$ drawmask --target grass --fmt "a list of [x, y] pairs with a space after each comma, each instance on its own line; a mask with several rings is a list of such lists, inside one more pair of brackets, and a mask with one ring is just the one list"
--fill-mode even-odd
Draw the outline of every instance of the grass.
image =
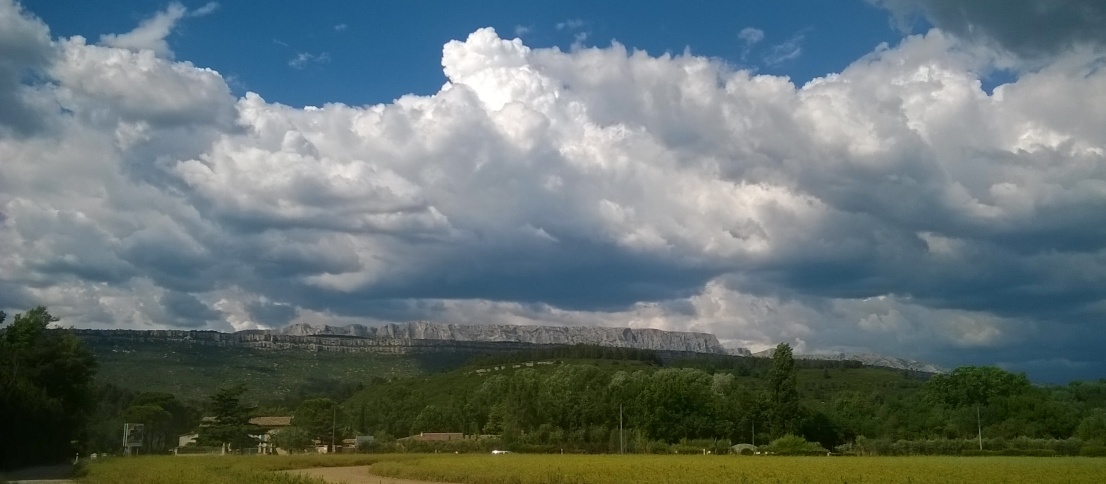
[[969, 482], [974, 484], [1019, 482], [1096, 483], [1106, 482], [1106, 459], [1087, 458], [963, 457], [780, 457], [608, 455], [450, 455], [446, 454], [336, 455], [311, 454], [292, 456], [202, 456], [190, 457], [160, 456], [125, 458], [120, 457], [91, 461], [79, 483], [90, 484], [140, 483], [149, 484], [322, 484], [319, 480], [276, 472], [282, 470], [322, 467], [373, 465], [372, 472], [389, 477], [474, 484], [662, 484], [721, 483], [908, 483], [915, 484]]
[[84, 484], [118, 484], [122, 483], [169, 484], [322, 484], [320, 480], [276, 472], [282, 470], [324, 467], [372, 465], [383, 460], [399, 461], [411, 457], [402, 455], [380, 456], [358, 454], [354, 455], [331, 455], [310, 454], [290, 456], [169, 456], [117, 457], [90, 461], [85, 474], [78, 482]]
[[513, 455], [446, 455], [426, 456], [391, 462], [381, 462], [373, 466], [373, 473], [390, 477], [475, 484], [578, 484], [787, 483], [910, 483], [914, 484], [968, 482], [973, 484], [1023, 482], [1078, 483], [1106, 483], [1106, 459], [996, 457], [974, 458], [946, 457], [875, 457], [871, 458], [783, 457], [595, 455]]

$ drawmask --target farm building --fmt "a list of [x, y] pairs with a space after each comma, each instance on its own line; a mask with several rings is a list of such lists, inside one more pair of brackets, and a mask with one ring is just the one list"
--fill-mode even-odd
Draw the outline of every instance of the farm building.
[[429, 432], [423, 432], [416, 435], [397, 439], [399, 441], [446, 441], [463, 440], [467, 437], [462, 433]]

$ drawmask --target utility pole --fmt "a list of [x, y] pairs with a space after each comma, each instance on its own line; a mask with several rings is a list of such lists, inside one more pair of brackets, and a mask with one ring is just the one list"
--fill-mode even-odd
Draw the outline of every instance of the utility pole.
[[624, 448], [623, 425], [623, 407], [621, 403], [620, 406], [619, 430], [620, 446], [620, 454], [624, 454]]
[[980, 407], [977, 403], [977, 424], [978, 434], [979, 450], [983, 450], [982, 436], [981, 429]]
[[336, 403], [332, 407], [332, 429], [331, 448], [331, 452], [336, 452], [335, 441], [336, 416]]
[[755, 441], [755, 420], [756, 419], [752, 420], [752, 444], [754, 447], [756, 446]]

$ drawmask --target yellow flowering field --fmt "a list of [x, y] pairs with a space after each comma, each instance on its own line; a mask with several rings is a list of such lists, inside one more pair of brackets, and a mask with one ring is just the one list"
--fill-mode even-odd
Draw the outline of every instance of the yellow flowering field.
[[435, 455], [393, 462], [384, 461], [372, 466], [373, 473], [391, 477], [474, 484], [660, 484], [701, 483], [961, 483], [1106, 483], [1106, 459], [1074, 457], [798, 457], [636, 455], [510, 455]]

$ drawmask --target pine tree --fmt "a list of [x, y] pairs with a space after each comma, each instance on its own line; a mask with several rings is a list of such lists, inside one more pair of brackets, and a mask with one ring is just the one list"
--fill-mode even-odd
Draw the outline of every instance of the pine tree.
[[241, 397], [247, 389], [242, 385], [220, 388], [209, 399], [209, 410], [213, 415], [214, 420], [201, 425], [200, 431], [197, 440], [201, 445], [226, 445], [231, 449], [238, 450], [248, 446], [256, 445], [258, 439], [252, 436], [262, 434], [262, 429], [255, 425], [248, 423], [255, 408], [247, 406], [241, 402]]

